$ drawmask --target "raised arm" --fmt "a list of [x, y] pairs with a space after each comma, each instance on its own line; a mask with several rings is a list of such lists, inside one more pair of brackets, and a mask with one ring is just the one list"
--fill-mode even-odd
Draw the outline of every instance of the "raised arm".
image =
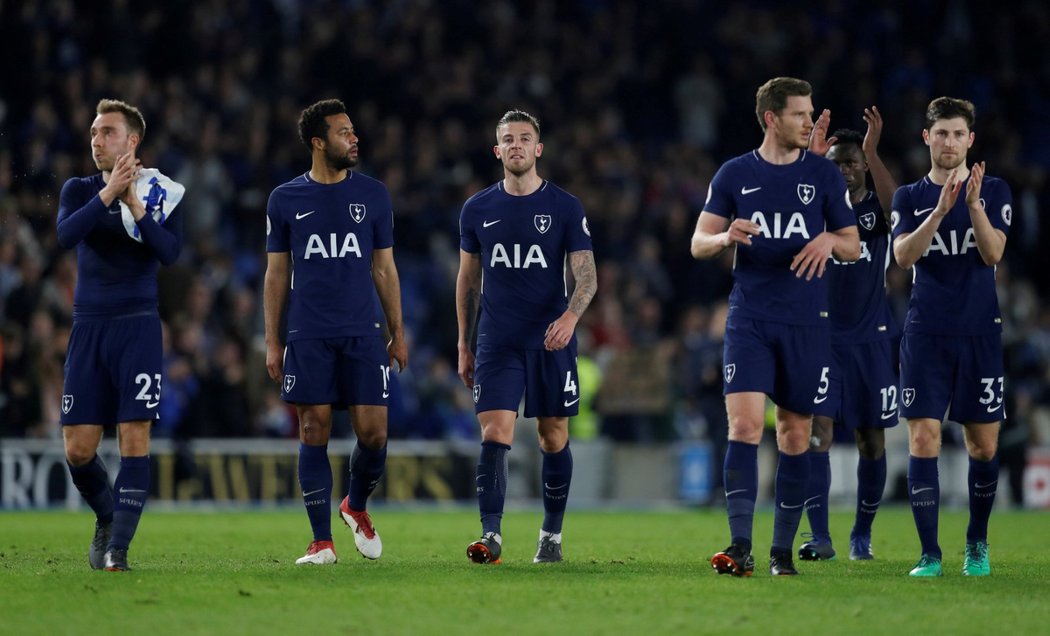
[[872, 105], [870, 109], [865, 108], [863, 117], [868, 126], [862, 145], [862, 150], [865, 156], [875, 189], [884, 217], [889, 226], [892, 210], [892, 198], [898, 186], [878, 154], [877, 147], [880, 140], [883, 126], [881, 115], [876, 107]]
[[460, 249], [460, 265], [457, 277], [456, 292], [456, 306], [458, 330], [458, 375], [468, 388], [473, 388], [474, 366], [474, 357], [471, 346], [479, 308], [481, 291], [481, 267], [480, 254], [468, 252]]
[[826, 138], [830, 125], [830, 109], [824, 109], [818, 117], [811, 132], [808, 148], [809, 151], [820, 156], [825, 156], [830, 148], [837, 141], [837, 137]]
[[[904, 269], [909, 269], [918, 261], [929, 247], [942, 219], [946, 216], [956, 202], [962, 183], [957, 177], [957, 170], [953, 170], [949, 175], [942, 189], [936, 206], [927, 218], [912, 233], [903, 233], [897, 236], [893, 243], [894, 256], [899, 266]], [[898, 210], [903, 215], [907, 210]]]
[[76, 208], [72, 207], [80, 203], [73, 191], [76, 188], [71, 180], [64, 185], [60, 194], [59, 207], [56, 223], [58, 245], [64, 249], [71, 249], [86, 237], [98, 221], [105, 217], [107, 213], [107, 205], [101, 200], [100, 196], [95, 196], [85, 203]]
[[279, 332], [280, 319], [288, 297], [290, 277], [290, 252], [269, 252], [267, 256], [267, 267], [264, 278], [264, 333], [266, 348], [266, 368], [269, 375], [279, 386], [283, 379], [283, 367], [282, 344]]
[[104, 218], [110, 205], [128, 190], [140, 165], [131, 152], [117, 158], [108, 181], [96, 196], [85, 202], [78, 196], [79, 182], [75, 180], [66, 181], [59, 196], [59, 211], [56, 219], [57, 239], [59, 246], [65, 249], [71, 249], [84, 239], [100, 219]]
[[597, 289], [596, 269], [592, 250], [582, 250], [569, 253], [570, 268], [575, 281], [575, 289], [569, 301], [569, 305], [565, 312], [556, 320], [549, 325], [546, 331], [544, 345], [549, 352], [562, 349], [570, 342], [579, 319], [590, 303]]
[[966, 201], [978, 250], [984, 263], [990, 266], [995, 266], [1001, 260], [1005, 250], [1006, 236], [1002, 231], [992, 226], [989, 220], [981, 198], [980, 193], [985, 173], [985, 161], [974, 165], [971, 169], [967, 188]]
[[373, 249], [372, 260], [372, 275], [375, 287], [383, 309], [391, 339], [387, 346], [391, 368], [395, 359], [399, 366], [399, 372], [408, 366], [408, 349], [403, 325], [399, 277], [393, 257], [393, 248]]

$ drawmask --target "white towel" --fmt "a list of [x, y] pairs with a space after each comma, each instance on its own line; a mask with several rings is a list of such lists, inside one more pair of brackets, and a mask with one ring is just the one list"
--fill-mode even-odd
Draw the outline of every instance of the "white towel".
[[[136, 196], [143, 201], [146, 212], [159, 224], [163, 224], [169, 217], [182, 198], [185, 192], [185, 187], [164, 175], [157, 169], [141, 169], [135, 186]], [[143, 240], [129, 207], [121, 200], [120, 205], [123, 223], [128, 234], [131, 238], [141, 243]]]

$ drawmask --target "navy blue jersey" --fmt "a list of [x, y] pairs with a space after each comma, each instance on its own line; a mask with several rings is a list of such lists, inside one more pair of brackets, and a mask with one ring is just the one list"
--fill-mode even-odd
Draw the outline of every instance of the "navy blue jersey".
[[890, 230], [875, 192], [869, 191], [867, 197], [854, 205], [861, 246], [861, 255], [858, 261], [842, 263], [831, 259], [828, 272], [830, 315], [832, 327], [832, 340], [834, 344], [853, 344], [885, 339], [896, 339], [899, 335], [899, 329], [892, 315], [886, 292], [886, 271], [890, 261], [889, 239]]
[[302, 339], [377, 335], [381, 333], [380, 307], [371, 274], [373, 250], [393, 247], [393, 221], [390, 195], [384, 184], [360, 173], [348, 171], [347, 177], [336, 184], [320, 184], [304, 174], [276, 188], [270, 195], [267, 210], [267, 252], [290, 252], [292, 263], [286, 342]]
[[[1002, 332], [1002, 328], [995, 281], [995, 267], [986, 265], [979, 254], [965, 197], [967, 182], [960, 191], [955, 205], [941, 221], [929, 247], [913, 266], [913, 288], [904, 327], [905, 333], [921, 333], [933, 335], [964, 335], [975, 336]], [[921, 181], [898, 188], [893, 199], [893, 237], [914, 232], [937, 205], [942, 188], [925, 177]], [[980, 188], [986, 214], [994, 228], [1008, 234], [1012, 213], [1010, 188], [1000, 179], [986, 175]]]
[[823, 325], [828, 315], [827, 278], [797, 278], [789, 268], [793, 259], [805, 245], [823, 231], [834, 231], [857, 224], [849, 202], [846, 184], [838, 168], [831, 161], [803, 150], [798, 160], [788, 165], [774, 165], [762, 159], [756, 150], [724, 163], [712, 180], [704, 210], [728, 219], [743, 218], [759, 224], [762, 234], [751, 237], [752, 245], [736, 244], [734, 269], [734, 286], [729, 298], [731, 312], [737, 316], [797, 325]]
[[177, 259], [182, 242], [181, 208], [176, 208], [162, 226], [148, 214], [136, 224], [144, 241], [140, 244], [129, 236], [122, 220], [119, 201], [115, 199], [107, 209], [98, 195], [105, 185], [101, 173], [89, 177], [69, 179], [62, 187], [56, 224], [59, 246], [68, 249], [76, 247], [78, 276], [74, 300], [74, 319], [112, 317], [157, 310], [158, 300], [157, 275], [160, 264], [171, 264]]
[[577, 251], [592, 251], [592, 246], [583, 207], [578, 199], [548, 181], [526, 197], [507, 194], [501, 181], [474, 195], [463, 206], [460, 220], [461, 250], [480, 255], [482, 270], [481, 315], [478, 326], [478, 344], [506, 345], [526, 349], [544, 349], [543, 341], [548, 325], [563, 314], [568, 305], [565, 275], [566, 254]]

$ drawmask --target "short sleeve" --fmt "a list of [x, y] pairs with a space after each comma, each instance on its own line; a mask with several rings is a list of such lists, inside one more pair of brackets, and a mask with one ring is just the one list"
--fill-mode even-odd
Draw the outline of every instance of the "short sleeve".
[[480, 243], [477, 236], [476, 229], [470, 221], [471, 216], [470, 212], [471, 200], [468, 200], [464, 205], [461, 211], [460, 218], [460, 247], [463, 251], [474, 254], [480, 253], [481, 249]]
[[909, 190], [903, 186], [897, 189], [893, 197], [892, 204], [891, 222], [892, 226], [892, 236], [895, 239], [902, 234], [911, 233], [917, 228], [918, 222], [918, 218], [913, 212], [911, 204]]
[[593, 251], [590, 230], [582, 203], [576, 197], [569, 197], [570, 214], [568, 216], [570, 221], [566, 230], [566, 246], [565, 251], [569, 253], [577, 251]]
[[266, 242], [267, 252], [277, 253], [290, 251], [288, 226], [280, 212], [280, 198], [277, 190], [274, 190], [269, 197], [266, 214]]
[[993, 227], [1008, 235], [1012, 219], [1012, 194], [1008, 184], [1004, 180], [997, 179], [990, 181], [986, 179], [984, 187], [991, 186], [985, 200], [985, 211]]
[[737, 212], [735, 199], [732, 194], [733, 188], [729, 169], [730, 163], [725, 163], [716, 173], [709, 186], [707, 198], [704, 205], [703, 210], [724, 218], [732, 218]]

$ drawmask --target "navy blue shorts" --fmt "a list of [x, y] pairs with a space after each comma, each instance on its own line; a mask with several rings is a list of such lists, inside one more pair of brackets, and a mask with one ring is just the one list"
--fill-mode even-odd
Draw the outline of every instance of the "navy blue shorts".
[[390, 373], [389, 358], [383, 338], [376, 336], [295, 340], [285, 346], [281, 400], [296, 404], [329, 404], [336, 408], [345, 408], [351, 405], [369, 405], [388, 406]]
[[162, 337], [161, 322], [156, 312], [124, 317], [74, 321], [68, 344], [60, 420], [61, 425], [90, 424], [106, 425], [134, 421], [152, 421], [158, 417], [162, 382]]
[[898, 342], [896, 338], [849, 345], [833, 345], [834, 364], [831, 375], [831, 396], [827, 402], [833, 405], [832, 417], [836, 427], [851, 431], [856, 427], [875, 428], [889, 428], [897, 425], [899, 400], [898, 375], [899, 362], [898, 353]]
[[799, 414], [811, 414], [823, 407], [830, 397], [832, 359], [829, 327], [810, 327], [730, 317], [726, 326], [724, 350], [723, 395], [741, 392], [764, 392], [779, 406]]
[[497, 409], [517, 412], [524, 393], [525, 398], [524, 417], [570, 417], [578, 414], [581, 396], [578, 382], [576, 344], [573, 340], [569, 345], [559, 351], [527, 350], [503, 346], [479, 345], [476, 352], [473, 394], [476, 413]]
[[904, 335], [900, 348], [901, 370], [901, 416], [908, 418], [930, 418], [941, 420], [948, 410], [948, 419], [962, 423], [990, 423], [1005, 420], [1004, 391], [1004, 360], [1000, 333], [982, 336], [936, 336], [912, 333]]

